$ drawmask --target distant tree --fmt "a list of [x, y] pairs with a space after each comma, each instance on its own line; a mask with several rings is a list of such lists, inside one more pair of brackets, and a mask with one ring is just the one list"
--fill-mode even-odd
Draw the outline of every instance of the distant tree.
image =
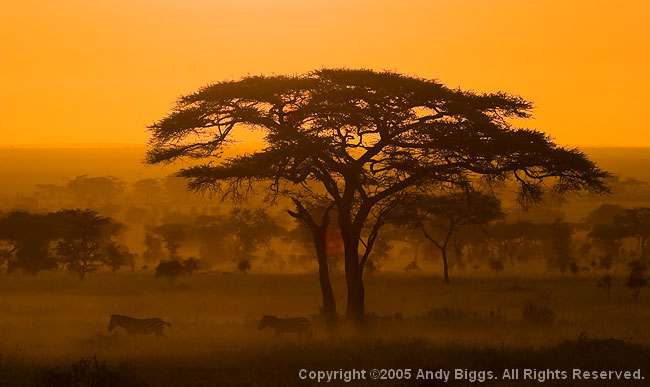
[[491, 269], [496, 272], [497, 277], [498, 277], [500, 272], [504, 271], [504, 266], [502, 261], [497, 259], [489, 259], [488, 263]]
[[483, 264], [487, 262], [489, 259], [494, 258], [494, 248], [489, 242], [487, 231], [488, 226], [482, 225], [470, 225], [461, 230], [465, 242], [465, 255], [468, 262], [475, 271], [478, 272]]
[[189, 257], [189, 258], [183, 260], [182, 262], [184, 271], [188, 274], [189, 277], [192, 277], [193, 272], [199, 269], [199, 266], [200, 260], [193, 257]]
[[159, 261], [163, 258], [164, 254], [163, 249], [163, 240], [159, 236], [148, 233], [145, 235], [144, 244], [147, 247], [142, 256], [145, 262], [154, 262]]
[[580, 267], [577, 263], [577, 262], [574, 261], [570, 263], [569, 268], [570, 271], [574, 278], [578, 275], [580, 271]]
[[421, 269], [418, 264], [416, 259], [413, 261], [409, 262], [404, 269], [404, 271], [409, 272], [411, 272], [420, 271]]
[[557, 219], [555, 222], [542, 225], [540, 234], [543, 248], [547, 261], [547, 267], [550, 269], [558, 269], [562, 275], [569, 269], [572, 262], [574, 262], [572, 247], [572, 238], [574, 231], [569, 223]]
[[[557, 193], [584, 189], [594, 192], [607, 191], [602, 179], [608, 176], [577, 150], [558, 147], [543, 133], [513, 126], [510, 119], [530, 117], [531, 102], [505, 93], [481, 94], [448, 88], [438, 82], [394, 73], [344, 69], [321, 69], [303, 75], [291, 76], [251, 76], [241, 80], [215, 83], [181, 98], [170, 114], [150, 126], [151, 136], [147, 162], [152, 163], [167, 163], [180, 158], [202, 159], [203, 163], [182, 170], [179, 175], [190, 179], [191, 188], [216, 190], [239, 197], [246, 194], [254, 181], [270, 182], [270, 194], [293, 196], [318, 184], [335, 204], [345, 248], [346, 283], [348, 288], [347, 317], [360, 324], [365, 314], [363, 271], [368, 255], [360, 248], [362, 232], [383, 221], [378, 210], [386, 201], [410, 188], [430, 183], [463, 182], [475, 177], [493, 181], [512, 177], [521, 187], [519, 198], [522, 204], [538, 201], [545, 189], [545, 181]], [[242, 129], [258, 133], [265, 143], [261, 150], [225, 158], [223, 150]]]
[[62, 226], [52, 214], [35, 214], [24, 211], [13, 211], [0, 218], [0, 243], [3, 251], [2, 255], [8, 273], [18, 270], [35, 275], [39, 271], [56, 269], [58, 265], [56, 260], [51, 251], [50, 246], [61, 234]]
[[135, 254], [130, 253], [128, 247], [119, 245], [113, 241], [109, 241], [103, 248], [103, 258], [102, 260], [103, 264], [110, 268], [114, 277], [116, 271], [125, 266], [129, 266], [132, 272], [135, 264]]
[[601, 278], [597, 283], [597, 286], [602, 289], [606, 290], [607, 295], [607, 299], [610, 300], [612, 282], [612, 278], [611, 275], [607, 274]]
[[[388, 234], [388, 238], [392, 241], [407, 244], [402, 250], [404, 254], [411, 253], [414, 261], [418, 261], [419, 254], [422, 249], [428, 247], [430, 243], [419, 229], [411, 227], [407, 223], [394, 220], [396, 219], [391, 219], [393, 224], [389, 232], [384, 234], [384, 235]], [[403, 225], [406, 225], [410, 227], [400, 227]], [[393, 215], [398, 217], [399, 214]]]
[[649, 238], [650, 240], [650, 208], [644, 207], [638, 207], [636, 208], [626, 210], [625, 214], [616, 218], [615, 224], [621, 227], [629, 236], [637, 239], [640, 252], [640, 259], [646, 259], [646, 243]]
[[595, 224], [588, 235], [593, 242], [593, 246], [600, 250], [603, 256], [613, 258], [614, 262], [618, 262], [620, 258], [620, 251], [623, 244], [623, 240], [628, 236], [628, 230], [618, 221], [614, 220], [612, 223], [605, 223]]
[[393, 248], [394, 247], [392, 242], [394, 241], [393, 236], [387, 233], [383, 233], [376, 238], [375, 245], [373, 246], [371, 255], [366, 263], [367, 267], [367, 273], [371, 274], [377, 271], [380, 271], [386, 262], [390, 259]]
[[156, 203], [160, 203], [160, 196], [162, 189], [161, 183], [159, 179], [150, 179], [145, 179], [139, 180], [132, 184], [131, 188], [133, 197], [137, 203], [151, 204]]
[[503, 216], [499, 200], [493, 196], [469, 189], [463, 191], [435, 196], [424, 194], [416, 194], [403, 201], [400, 207], [394, 211], [395, 223], [417, 228], [421, 230], [425, 237], [430, 241], [440, 250], [442, 256], [444, 277], [446, 284], [450, 283], [447, 257], [448, 247], [452, 237], [462, 228], [470, 225], [485, 224]]
[[250, 260], [246, 259], [243, 259], [239, 261], [237, 265], [237, 269], [243, 273], [245, 276], [250, 269], [251, 271], [251, 265]]
[[162, 278], [166, 279], [171, 286], [174, 287], [174, 284], [177, 277], [182, 274], [184, 270], [183, 266], [180, 261], [174, 260], [166, 260], [168, 261], [161, 260], [159, 264], [156, 266], [155, 271], [154, 278]]
[[607, 204], [609, 203], [601, 205], [592, 211], [583, 219], [583, 223], [585, 224], [587, 229], [593, 229], [594, 226], [601, 225], [605, 225], [612, 224], [616, 218], [621, 216], [625, 214], [626, 208], [622, 206], [614, 204]]
[[625, 286], [631, 290], [634, 300], [637, 300], [639, 296], [641, 291], [644, 287], [648, 286], [647, 267], [647, 262], [640, 260], [628, 262], [630, 272]]
[[234, 239], [235, 260], [239, 263], [246, 261], [249, 263], [254, 259], [256, 250], [262, 247], [270, 248], [270, 243], [272, 238], [280, 236], [283, 230], [267, 212], [263, 209], [250, 210], [246, 209], [235, 208], [230, 212], [229, 219], [230, 232]]
[[537, 232], [536, 227], [531, 221], [517, 221], [515, 222], [501, 222], [492, 224], [486, 227], [487, 240], [502, 258], [507, 258], [513, 268], [515, 258], [520, 257], [526, 254], [530, 254], [532, 242], [537, 238]]
[[229, 215], [199, 215], [194, 220], [192, 226], [193, 238], [198, 245], [199, 253], [199, 257], [205, 266], [209, 266], [229, 262], [234, 258], [234, 249], [231, 242], [232, 237], [232, 229], [229, 225]]
[[82, 280], [89, 274], [98, 271], [106, 260], [106, 248], [113, 243], [113, 238], [121, 232], [123, 228], [121, 224], [110, 218], [101, 216], [91, 210], [63, 210], [54, 214], [58, 219], [63, 228], [61, 237], [56, 243], [54, 248], [60, 264], [67, 270]]
[[173, 222], [171, 223], [166, 223], [156, 227], [152, 230], [155, 234], [159, 235], [163, 240], [168, 251], [167, 261], [172, 261], [180, 259], [179, 251], [181, 244], [181, 242], [187, 238], [189, 234], [188, 225], [180, 222]]
[[122, 195], [125, 190], [126, 184], [125, 182], [113, 176], [97, 177], [88, 177], [86, 174], [73, 179], [66, 184], [66, 190], [72, 194], [75, 205], [90, 208], [95, 210], [100, 209], [116, 212], [117, 199]]

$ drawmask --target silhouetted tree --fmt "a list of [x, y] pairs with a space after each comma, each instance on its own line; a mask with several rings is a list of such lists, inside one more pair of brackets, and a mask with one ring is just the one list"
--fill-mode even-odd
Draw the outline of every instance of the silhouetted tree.
[[626, 208], [619, 205], [606, 203], [606, 204], [601, 205], [587, 214], [583, 220], [583, 222], [587, 227], [589, 229], [593, 229], [594, 226], [599, 225], [603, 225], [612, 224], [616, 218], [625, 214]]
[[67, 270], [76, 275], [82, 280], [88, 274], [98, 271], [106, 260], [106, 247], [113, 243], [112, 238], [122, 231], [123, 226], [110, 218], [101, 216], [91, 210], [63, 210], [54, 214], [63, 228], [61, 237], [56, 243], [54, 248], [60, 264]]
[[634, 300], [637, 300], [643, 287], [648, 286], [647, 267], [647, 263], [642, 260], [636, 260], [628, 263], [629, 269], [630, 270], [626, 285], [631, 291]]
[[635, 208], [626, 210], [625, 214], [616, 218], [615, 224], [622, 228], [629, 236], [637, 239], [640, 252], [640, 259], [645, 259], [646, 255], [646, 243], [649, 238], [650, 240], [650, 208], [644, 207]]
[[270, 247], [271, 239], [280, 235], [283, 230], [265, 210], [261, 209], [252, 210], [246, 209], [235, 208], [230, 212], [229, 219], [230, 235], [234, 236], [234, 242], [235, 258], [238, 262], [247, 261], [249, 262], [255, 258], [254, 252], [261, 247]]
[[18, 269], [26, 273], [35, 274], [40, 271], [56, 269], [58, 265], [56, 260], [51, 253], [50, 246], [61, 234], [63, 228], [53, 214], [34, 214], [24, 211], [13, 211], [0, 218], [0, 242], [4, 244], [3, 255], [6, 265], [7, 272], [10, 273]]
[[500, 202], [496, 197], [468, 189], [467, 190], [434, 196], [427, 194], [418, 194], [410, 196], [407, 200], [403, 200], [400, 207], [394, 211], [395, 222], [420, 229], [426, 238], [430, 241], [440, 250], [442, 258], [445, 283], [450, 284], [448, 258], [447, 254], [449, 244], [455, 234], [462, 228], [469, 225], [485, 224], [502, 216]]
[[155, 227], [152, 231], [162, 238], [168, 251], [168, 261], [172, 261], [180, 259], [180, 256], [178, 252], [182, 241], [187, 237], [189, 232], [187, 224], [176, 222], [172, 223], [168, 223]]
[[73, 196], [75, 206], [79, 206], [89, 208], [96, 210], [102, 210], [102, 213], [110, 213], [112, 216], [118, 212], [117, 198], [124, 192], [126, 183], [119, 179], [113, 176], [97, 177], [90, 177], [83, 175], [73, 179], [66, 184], [66, 189]]
[[417, 261], [417, 259], [414, 260], [408, 263], [404, 269], [404, 271], [409, 272], [414, 271], [412, 272], [418, 271], [422, 270], [421, 269], [418, 264]]
[[144, 245], [147, 247], [142, 256], [145, 262], [151, 262], [160, 261], [163, 257], [163, 240], [158, 236], [147, 233], [145, 236]]
[[227, 240], [232, 237], [232, 229], [229, 225], [229, 221], [228, 216], [222, 215], [215, 216], [211, 215], [200, 215], [194, 221], [193, 227], [194, 239], [198, 242], [199, 254], [202, 262], [209, 266], [216, 263], [220, 263], [232, 260], [234, 254], [234, 250], [232, 243], [228, 243]]
[[[466, 182], [471, 176], [496, 181], [512, 176], [519, 184], [520, 203], [529, 204], [538, 200], [544, 191], [543, 180], [552, 180], [555, 193], [584, 189], [594, 192], [608, 191], [602, 179], [608, 176], [577, 150], [558, 147], [542, 132], [514, 128], [508, 119], [529, 117], [532, 103], [506, 93], [480, 94], [447, 88], [435, 81], [370, 70], [322, 69], [300, 76], [247, 77], [238, 81], [226, 81], [210, 85], [181, 98], [171, 113], [151, 126], [150, 148], [147, 158], [148, 163], [167, 163], [179, 158], [207, 159], [206, 163], [183, 169], [178, 175], [190, 179], [190, 188], [215, 190], [234, 195], [244, 195], [252, 185], [251, 181], [270, 181], [271, 194], [293, 196], [298, 192], [308, 191], [319, 185], [335, 204], [345, 248], [345, 267], [348, 292], [347, 317], [358, 322], [363, 321], [365, 293], [362, 274], [368, 254], [360, 249], [362, 231], [383, 222], [377, 208], [392, 197], [411, 187], [432, 182]], [[256, 152], [223, 158], [223, 148], [233, 143], [231, 138], [241, 127], [262, 134], [265, 147]]]
[[390, 258], [391, 256], [390, 254], [393, 249], [393, 240], [392, 236], [387, 233], [384, 233], [376, 238], [375, 244], [372, 250], [372, 253], [365, 265], [370, 265], [366, 268], [369, 275], [377, 271], [379, 271]]
[[246, 259], [243, 259], [239, 261], [237, 265], [237, 269], [243, 273], [245, 276], [247, 273], [247, 271], [251, 270], [251, 265], [250, 260]]
[[547, 261], [547, 267], [550, 269], [558, 269], [562, 275], [569, 269], [571, 264], [574, 260], [572, 252], [572, 236], [574, 231], [569, 223], [558, 220], [553, 223], [545, 224], [541, 226], [541, 234], [542, 245]]
[[504, 271], [504, 266], [502, 261], [497, 259], [489, 259], [488, 263], [491, 269], [496, 272], [497, 277], [498, 277], [500, 272]]
[[600, 256], [598, 263], [598, 269], [603, 270], [601, 271], [609, 272], [611, 269], [613, 265], [613, 260], [611, 255], [607, 254]]
[[607, 299], [610, 300], [611, 293], [612, 279], [611, 275], [607, 274], [601, 278], [597, 283], [598, 287], [606, 290], [607, 295]]
[[[603, 223], [595, 224], [588, 235], [593, 242], [593, 245], [601, 251], [603, 256], [613, 258], [615, 262], [618, 262], [620, 257], [620, 250], [623, 244], [623, 240], [628, 236], [628, 230], [621, 224], [620, 220], [615, 220], [610, 223]], [[620, 219], [618, 216], [616, 219]]]
[[495, 249], [501, 258], [508, 259], [513, 268], [515, 258], [523, 258], [525, 254], [529, 254], [532, 249], [532, 244], [536, 237], [536, 227], [531, 221], [517, 221], [515, 222], [501, 222], [489, 225], [487, 228], [487, 237], [490, 243]]
[[160, 196], [162, 191], [162, 187], [159, 179], [143, 179], [135, 182], [131, 186], [133, 198], [139, 203], [149, 204], [154, 203], [160, 203]]
[[114, 276], [116, 271], [125, 266], [131, 267], [132, 271], [135, 264], [135, 254], [130, 253], [128, 247], [119, 245], [115, 242], [111, 241], [106, 244], [103, 248], [103, 255], [102, 262], [111, 269], [113, 276]]
[[580, 266], [576, 263], [578, 262], [572, 261], [569, 266], [569, 270], [573, 276], [574, 278], [578, 275], [580, 270]]
[[183, 265], [179, 261], [175, 260], [161, 260], [159, 264], [156, 266], [155, 271], [154, 278], [165, 278], [172, 287], [174, 287], [174, 284], [177, 277], [183, 273]]
[[197, 259], [193, 257], [189, 257], [189, 258], [183, 260], [182, 262], [184, 271], [188, 274], [189, 277], [192, 277], [193, 272], [199, 269], [199, 266], [200, 260]]

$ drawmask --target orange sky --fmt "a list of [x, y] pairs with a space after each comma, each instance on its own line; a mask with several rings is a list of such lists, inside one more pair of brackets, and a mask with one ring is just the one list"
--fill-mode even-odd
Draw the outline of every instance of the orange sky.
[[535, 101], [535, 120], [528, 125], [548, 132], [562, 144], [581, 145], [650, 146], [650, 1], [635, 1], [493, 1], [431, 0], [427, 1], [249, 0], [214, 1], [204, 0], [3, 0], [0, 15], [0, 144], [123, 143], [144, 143], [148, 137], [143, 127], [164, 115], [177, 97], [211, 81], [238, 78], [247, 74], [300, 73], [321, 67], [360, 67], [390, 70], [437, 79], [450, 86], [485, 91], [505, 90]]

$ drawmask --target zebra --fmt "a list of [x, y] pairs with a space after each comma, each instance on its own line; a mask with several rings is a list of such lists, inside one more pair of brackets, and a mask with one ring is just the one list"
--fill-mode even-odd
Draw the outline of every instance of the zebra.
[[108, 331], [112, 331], [116, 327], [122, 327], [131, 336], [140, 334], [143, 335], [148, 335], [155, 332], [156, 338], [163, 337], [168, 337], [162, 332], [166, 324], [169, 328], [171, 326], [170, 322], [166, 322], [159, 318], [153, 318], [141, 319], [120, 315], [111, 315], [110, 321], [108, 327]]
[[298, 337], [300, 337], [304, 334], [310, 337], [312, 336], [312, 330], [310, 321], [306, 317], [280, 318], [273, 316], [266, 315], [262, 317], [259, 325], [258, 330], [262, 330], [267, 327], [271, 327], [276, 332], [276, 336], [280, 336], [284, 333], [297, 333]]

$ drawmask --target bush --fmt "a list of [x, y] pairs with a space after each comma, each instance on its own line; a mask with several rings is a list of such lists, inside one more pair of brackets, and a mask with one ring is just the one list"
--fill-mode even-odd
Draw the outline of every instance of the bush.
[[549, 307], [539, 302], [527, 299], [522, 310], [523, 318], [525, 322], [542, 325], [549, 325], [553, 323], [555, 318], [554, 311]]

